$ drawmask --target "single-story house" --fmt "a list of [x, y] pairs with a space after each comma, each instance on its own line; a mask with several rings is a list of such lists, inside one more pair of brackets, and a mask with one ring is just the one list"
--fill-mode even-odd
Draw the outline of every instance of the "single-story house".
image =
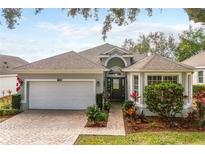
[[5, 96], [10, 94], [6, 91], [10, 90], [12, 95], [16, 93], [16, 89], [17, 75], [15, 71], [14, 70], [15, 67], [21, 66], [27, 64], [28, 62], [18, 57], [11, 56], [5, 55], [0, 55], [0, 97]]
[[[84, 109], [88, 106], [96, 103], [96, 94], [104, 92], [110, 99], [113, 102], [129, 99], [130, 94], [135, 90], [139, 93], [140, 97], [136, 105], [141, 109], [145, 109], [146, 107], [143, 101], [143, 89], [148, 85], [153, 83], [168, 82], [181, 83], [184, 87], [184, 94], [188, 96], [186, 100], [185, 99], [184, 112], [191, 108], [192, 104], [192, 77], [193, 67], [173, 61], [156, 54], [152, 55], [132, 53], [123, 48], [106, 43], [102, 45], [83, 51], [77, 53], [73, 51], [38, 61], [17, 68], [16, 70], [20, 78], [24, 80], [24, 84], [23, 99], [22, 103], [25, 109]], [[149, 114], [148, 110], [145, 114]]]
[[194, 73], [193, 76], [193, 84], [205, 84], [205, 51], [201, 52], [200, 53], [189, 58], [182, 62], [182, 63], [195, 67]]

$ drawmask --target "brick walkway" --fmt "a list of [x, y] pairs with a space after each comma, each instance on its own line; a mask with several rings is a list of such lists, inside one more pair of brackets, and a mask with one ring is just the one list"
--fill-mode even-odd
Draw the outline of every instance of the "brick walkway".
[[106, 135], [125, 135], [124, 125], [122, 112], [120, 104], [113, 104], [112, 109], [111, 107], [107, 128], [85, 128], [86, 121], [86, 117], [84, 111], [64, 111], [34, 110], [30, 110], [23, 113], [17, 115], [1, 123], [0, 124], [0, 144], [14, 144], [18, 145], [33, 144], [73, 144], [79, 135], [80, 134]]

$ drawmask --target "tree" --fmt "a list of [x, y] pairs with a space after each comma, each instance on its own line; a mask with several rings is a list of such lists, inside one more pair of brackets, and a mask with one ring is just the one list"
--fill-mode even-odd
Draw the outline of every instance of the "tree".
[[170, 33], [167, 37], [163, 32], [152, 32], [147, 35], [143, 34], [139, 34], [139, 38], [136, 43], [131, 39], [126, 39], [123, 46], [124, 47], [132, 52], [147, 53], [149, 52], [159, 54], [165, 57], [172, 58], [174, 59], [175, 58], [175, 54], [174, 53], [176, 49], [177, 45], [175, 44], [177, 44], [173, 35], [171, 34]]
[[189, 29], [185, 31], [182, 32], [182, 34], [179, 34], [179, 42], [178, 46], [176, 50], [176, 57], [178, 61], [182, 61], [188, 58], [189, 58], [194, 55], [199, 53], [200, 52], [205, 49], [205, 32], [203, 28], [198, 28], [194, 29], [191, 27], [189, 27]]
[[205, 20], [205, 9], [195, 8], [187, 8], [189, 9], [185, 9], [185, 10], [189, 17], [189, 20], [193, 20], [195, 22], [203, 22], [204, 24]]
[[[102, 30], [103, 39], [105, 40], [107, 37], [107, 32], [109, 32], [112, 28], [113, 23], [119, 25], [117, 26], [127, 25], [135, 21], [138, 14], [144, 9], [132, 8], [109, 8], [111, 9], [107, 9], [106, 8], [107, 12], [105, 15], [105, 19]], [[6, 21], [7, 26], [10, 30], [11, 29], [15, 28], [15, 25], [19, 25], [18, 20], [21, 19], [23, 9], [17, 8], [4, 8], [0, 10], [2, 16]], [[74, 17], [78, 15], [82, 15], [86, 20], [89, 18], [94, 18], [97, 22], [98, 20], [98, 13], [99, 9], [95, 8], [94, 9], [86, 8], [72, 8], [68, 9], [61, 9], [66, 12], [67, 15], [70, 16]], [[186, 12], [189, 17], [189, 19], [194, 21], [197, 22], [205, 22], [205, 9], [185, 9]], [[148, 16], [152, 15], [152, 8], [148, 8], [146, 9]], [[40, 13], [43, 9], [39, 8], [35, 9], [35, 11], [36, 15]]]

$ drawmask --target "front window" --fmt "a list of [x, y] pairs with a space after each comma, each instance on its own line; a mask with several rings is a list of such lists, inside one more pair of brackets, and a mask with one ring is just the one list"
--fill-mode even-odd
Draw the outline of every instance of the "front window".
[[198, 74], [198, 83], [203, 83], [203, 71], [199, 71]]
[[134, 75], [134, 90], [137, 92], [139, 92], [139, 80], [138, 75]]
[[148, 75], [147, 81], [148, 85], [153, 84], [155, 84], [163, 82], [178, 83], [178, 76], [176, 75]]

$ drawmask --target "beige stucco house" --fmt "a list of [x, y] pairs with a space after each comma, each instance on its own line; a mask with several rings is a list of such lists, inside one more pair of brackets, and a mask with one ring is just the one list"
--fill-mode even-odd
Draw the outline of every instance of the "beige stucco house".
[[16, 70], [20, 78], [24, 80], [23, 99], [22, 103], [25, 109], [84, 109], [90, 105], [95, 104], [96, 100], [96, 94], [104, 92], [109, 99], [113, 102], [129, 99], [130, 93], [135, 90], [139, 93], [140, 97], [136, 105], [141, 109], [145, 110], [145, 114], [151, 114], [150, 112], [146, 111], [146, 107], [143, 101], [143, 90], [146, 86], [154, 83], [167, 82], [181, 83], [184, 87], [184, 94], [188, 96], [185, 100], [184, 112], [188, 111], [192, 105], [192, 77], [193, 67], [180, 63], [171, 60], [160, 56], [161, 55], [148, 55], [136, 53], [131, 53], [125, 49], [109, 44], [105, 44], [83, 51], [77, 53], [72, 51], [59, 55], [31, 63], [17, 68]]

